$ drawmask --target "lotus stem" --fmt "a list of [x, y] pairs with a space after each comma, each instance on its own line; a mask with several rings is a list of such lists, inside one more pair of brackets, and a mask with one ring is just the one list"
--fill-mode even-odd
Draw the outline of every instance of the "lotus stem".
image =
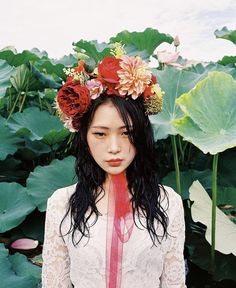
[[214, 275], [215, 267], [215, 243], [216, 225], [216, 214], [217, 196], [217, 173], [218, 159], [218, 155], [220, 154], [215, 154], [213, 157], [213, 163], [212, 182], [212, 223], [211, 242], [211, 271], [212, 275]]
[[176, 136], [178, 137], [178, 141], [179, 149], [181, 157], [180, 157], [179, 161], [180, 163], [180, 159], [184, 164], [184, 151], [182, 145], [181, 139], [180, 136]]
[[21, 112], [23, 108], [24, 103], [26, 99], [26, 93], [24, 93], [24, 95], [19, 109], [19, 112]]
[[16, 105], [19, 100], [21, 93], [21, 92], [20, 90], [15, 101], [9, 115], [7, 119], [8, 121], [9, 119], [13, 113], [15, 109]]
[[178, 161], [178, 157], [176, 141], [176, 137], [173, 135], [171, 135], [172, 151], [173, 151], [174, 161], [176, 176], [176, 189], [178, 194], [181, 194], [180, 176], [179, 165]]

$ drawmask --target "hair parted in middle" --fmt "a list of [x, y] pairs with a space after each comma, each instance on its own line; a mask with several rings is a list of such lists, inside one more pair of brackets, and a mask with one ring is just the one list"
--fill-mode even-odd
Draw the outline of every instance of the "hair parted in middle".
[[[131, 97], [127, 99], [114, 95], [108, 95], [104, 93], [97, 98], [93, 100], [87, 112], [79, 119], [80, 123], [80, 130], [76, 133], [74, 139], [77, 152], [77, 159], [75, 168], [78, 179], [75, 192], [70, 198], [68, 210], [61, 223], [61, 227], [64, 220], [67, 215], [71, 216], [70, 228], [67, 234], [72, 233], [72, 240], [74, 245], [77, 245], [83, 237], [90, 237], [90, 232], [89, 220], [94, 214], [96, 217], [92, 225], [96, 223], [100, 214], [95, 204], [106, 194], [102, 186], [106, 178], [106, 172], [98, 165], [90, 154], [87, 139], [87, 134], [97, 108], [101, 105], [109, 102], [113, 104], [117, 110], [127, 129], [129, 139], [136, 149], [136, 155], [133, 161], [127, 169], [126, 174], [128, 186], [131, 196], [131, 200], [135, 225], [140, 228], [146, 228], [154, 245], [167, 235], [168, 217], [166, 211], [161, 204], [164, 198], [168, 199], [164, 188], [160, 183], [158, 171], [158, 165], [156, 159], [153, 133], [150, 121], [145, 112], [144, 98], [140, 97], [134, 100]], [[157, 231], [158, 224], [162, 227], [162, 234], [158, 236]], [[75, 237], [77, 231], [79, 231], [79, 238]], [[139, 221], [137, 222], [137, 216]]]

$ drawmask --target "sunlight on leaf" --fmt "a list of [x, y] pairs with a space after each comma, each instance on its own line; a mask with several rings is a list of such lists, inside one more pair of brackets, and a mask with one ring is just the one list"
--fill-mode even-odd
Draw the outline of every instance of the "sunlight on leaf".
[[232, 147], [236, 146], [236, 81], [229, 75], [223, 72], [214, 71], [208, 74], [208, 76], [203, 80], [198, 82], [196, 86], [189, 92], [182, 95], [176, 101], [185, 115], [181, 118], [173, 120], [173, 125], [181, 136], [187, 141], [192, 143], [205, 153], [216, 154]]

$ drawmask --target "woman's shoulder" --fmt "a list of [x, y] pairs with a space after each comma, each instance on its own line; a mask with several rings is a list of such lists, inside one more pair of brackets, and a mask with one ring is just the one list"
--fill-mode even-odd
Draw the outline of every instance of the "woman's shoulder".
[[76, 184], [75, 184], [73, 185], [72, 185], [55, 190], [52, 195], [48, 198], [48, 202], [56, 204], [55, 203], [65, 204], [69, 202], [68, 201], [73, 193], [75, 192]]
[[179, 201], [181, 200], [181, 196], [171, 187], [169, 186], [163, 185], [163, 187], [166, 193], [168, 198], [173, 201]]
[[183, 205], [181, 196], [172, 188], [168, 186], [163, 185], [163, 188], [161, 188], [161, 201], [162, 205], [166, 211], [168, 211], [169, 214], [173, 214], [181, 209]]

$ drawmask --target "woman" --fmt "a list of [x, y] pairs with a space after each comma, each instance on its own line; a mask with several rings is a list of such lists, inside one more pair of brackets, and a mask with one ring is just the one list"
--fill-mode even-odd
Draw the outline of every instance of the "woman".
[[148, 114], [160, 111], [161, 100], [159, 88], [154, 77], [145, 63], [138, 57], [129, 57], [125, 55], [119, 57], [115, 56], [106, 56], [98, 65], [97, 74], [88, 74], [82, 61], [75, 70], [66, 72], [69, 77], [59, 92], [57, 99], [57, 105], [65, 125], [77, 133], [76, 142], [78, 153], [76, 168], [78, 184], [57, 190], [48, 200], [46, 219], [42, 279], [43, 287], [110, 288], [185, 287], [184, 261], [183, 256], [184, 232], [184, 218], [181, 198], [169, 187], [163, 187], [160, 183], [158, 176], [154, 150], [154, 141]]

